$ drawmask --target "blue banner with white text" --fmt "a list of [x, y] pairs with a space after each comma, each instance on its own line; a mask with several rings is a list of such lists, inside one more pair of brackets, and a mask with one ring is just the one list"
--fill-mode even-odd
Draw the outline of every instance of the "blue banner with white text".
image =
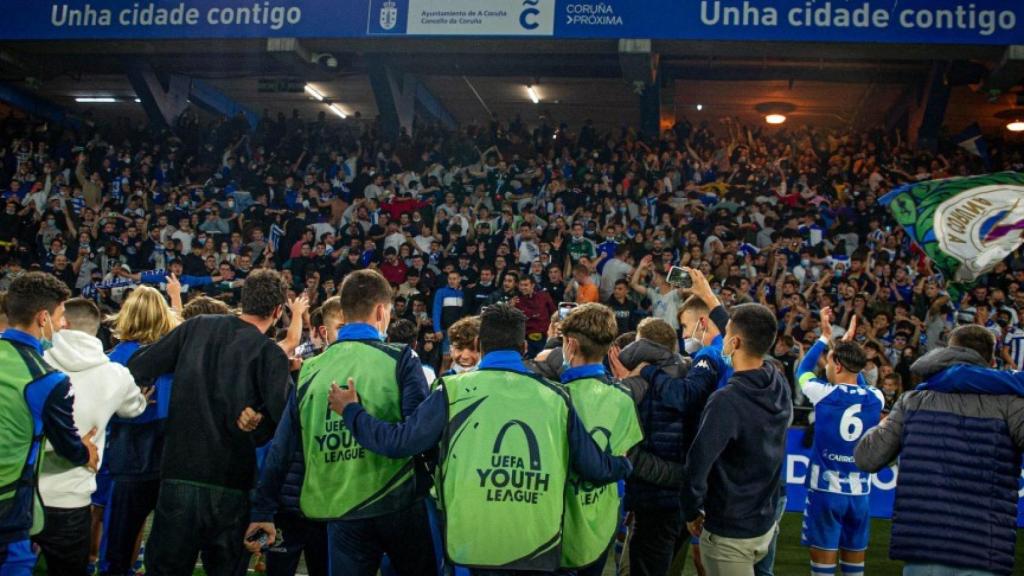
[[392, 35], [442, 37], [644, 38], [672, 40], [782, 41], [1011, 45], [1024, 43], [1024, 3], [1013, 0], [757, 0], [219, 0], [4, 0], [5, 16], [0, 21], [0, 39], [153, 39], [282, 37], [355, 38]]
[[[787, 446], [784, 470], [787, 492], [787, 504], [786, 511], [802, 513], [805, 508], [807, 491], [805, 485], [809, 464], [810, 449], [803, 446], [804, 428], [794, 428], [789, 430], [787, 437]], [[870, 503], [872, 518], [891, 518], [898, 474], [897, 466], [893, 465], [872, 476]], [[1018, 503], [1018, 528], [1024, 528], [1024, 499]], [[1019, 495], [1024, 498], [1024, 470], [1022, 470]]]

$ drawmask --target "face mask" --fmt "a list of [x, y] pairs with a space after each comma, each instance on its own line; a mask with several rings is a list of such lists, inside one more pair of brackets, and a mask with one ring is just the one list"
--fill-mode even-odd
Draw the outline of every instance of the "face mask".
[[571, 361], [569, 356], [566, 352], [566, 348], [564, 342], [563, 344], [562, 353], [563, 357], [562, 362], [562, 372], [568, 371], [571, 367]]
[[47, 322], [50, 329], [50, 338], [45, 337], [45, 333], [40, 340], [41, 348], [44, 351], [48, 350], [53, 348], [53, 341], [56, 337], [58, 333], [56, 332], [52, 322], [52, 316], [48, 315]]
[[456, 363], [452, 364], [452, 370], [457, 374], [459, 374], [472, 371], [477, 369], [478, 365], [468, 366], [470, 367], [465, 367]]
[[805, 268], [808, 268], [810, 265], [810, 260], [808, 259], [802, 259], [801, 262], [801, 266]]
[[684, 340], [684, 349], [687, 354], [691, 356], [695, 355], [703, 346], [703, 338], [706, 334], [706, 327], [700, 339], [696, 337], [696, 330], [694, 334]]
[[733, 369], [733, 361], [732, 357], [735, 352], [735, 349], [727, 353], [725, 350], [725, 346], [723, 343], [723, 348], [720, 354], [722, 359], [724, 363], [729, 369]]
[[52, 226], [51, 227], [55, 226], [55, 220], [51, 219], [48, 219], [47, 222], [48, 226]]

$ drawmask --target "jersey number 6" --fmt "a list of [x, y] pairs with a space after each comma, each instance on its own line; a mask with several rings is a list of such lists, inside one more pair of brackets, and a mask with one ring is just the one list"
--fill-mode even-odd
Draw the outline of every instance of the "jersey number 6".
[[841, 418], [839, 426], [839, 432], [844, 441], [851, 442], [858, 440], [862, 434], [864, 425], [861, 419], [857, 416], [860, 412], [862, 408], [862, 404], [856, 404], [848, 407], [844, 412]]

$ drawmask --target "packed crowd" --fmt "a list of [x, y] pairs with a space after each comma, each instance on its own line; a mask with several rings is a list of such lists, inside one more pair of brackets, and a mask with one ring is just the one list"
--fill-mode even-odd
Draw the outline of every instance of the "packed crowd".
[[[156, 507], [154, 574], [190, 570], [188, 526], [203, 527], [221, 517], [246, 517], [250, 496], [225, 495], [211, 511], [204, 488], [160, 485], [168, 478], [245, 490], [253, 487], [256, 453], [223, 451], [215, 442], [188, 442], [191, 436], [219, 437], [224, 429], [185, 399], [222, 389], [247, 443], [263, 446], [277, 430], [253, 497], [251, 535], [272, 546], [277, 524], [311, 542], [310, 509], [328, 520], [367, 506], [375, 523], [330, 534], [330, 544], [380, 531], [427, 528], [427, 518], [377, 508], [409, 504], [412, 494], [390, 493], [375, 504], [346, 501], [381, 487], [354, 480], [340, 500], [314, 481], [329, 476], [319, 463], [364, 458], [367, 450], [401, 461], [451, 441], [427, 406], [444, 404], [445, 388], [428, 396], [418, 385], [484, 367], [533, 373], [567, 384], [609, 373], [628, 387], [639, 417], [629, 463], [599, 458], [570, 429], [567, 441], [578, 482], [608, 483], [631, 474], [625, 500], [634, 517], [627, 561], [635, 574], [664, 574], [683, 546], [681, 533], [702, 533], [687, 504], [703, 500], [697, 484], [680, 480], [686, 448], [704, 428], [701, 412], [709, 394], [736, 372], [768, 370], [764, 386], [775, 387], [771, 417], [733, 422], [738, 430], [763, 425], [765, 462], [742, 471], [765, 497], [703, 502], [727, 515], [741, 509], [753, 525], [733, 526], [708, 512], [711, 531], [756, 542], [757, 574], [771, 574], [772, 530], [783, 508], [777, 472], [782, 448], [769, 431], [788, 427], [793, 405], [807, 413], [832, 393], [831, 383], [864, 384], [885, 414], [924, 376], [912, 366], [957, 340], [956, 326], [975, 324], [991, 335], [997, 368], [1024, 368], [1024, 256], [1015, 253], [954, 303], [944, 282], [876, 200], [900, 183], [1024, 167], [1021, 151], [994, 145], [985, 161], [951, 145], [933, 153], [913, 149], [897, 132], [751, 128], [731, 118], [699, 123], [684, 121], [654, 139], [625, 128], [603, 134], [589, 122], [578, 129], [545, 123], [529, 130], [520, 119], [451, 131], [426, 125], [390, 144], [372, 126], [266, 115], [253, 133], [238, 119], [207, 122], [187, 113], [173, 131], [155, 133], [121, 124], [81, 134], [13, 116], [0, 125], [0, 180], [5, 211], [0, 217], [0, 288], [27, 304], [26, 283], [56, 302], [74, 295], [63, 323], [85, 325], [146, 390], [126, 387], [105, 441], [127, 453], [151, 453], [164, 434], [144, 427], [177, 411], [180, 429], [168, 433], [162, 463], [120, 461], [106, 502], [121, 513], [101, 570], [128, 574], [145, 517]], [[355, 383], [376, 378], [372, 367], [353, 368], [344, 391], [317, 369], [352, 343], [381, 338], [412, 347], [349, 351], [391, 366], [403, 394], [390, 416], [379, 411], [394, 398], [371, 397], [363, 412]], [[95, 465], [94, 430], [79, 439], [65, 419], [51, 447], [70, 463]], [[240, 537], [227, 530], [203, 546], [206, 569], [226, 575], [236, 568]], [[418, 551], [400, 546], [386, 551], [401, 572], [428, 557], [488, 556], [489, 550]], [[34, 322], [55, 341], [52, 356], [73, 343], [56, 341], [53, 309], [32, 317], [6, 303], [12, 327]], [[295, 393], [267, 382], [287, 382], [286, 372], [295, 374], [300, 397], [308, 384], [331, 393], [299, 411]], [[313, 452], [305, 418], [327, 412], [329, 426]], [[843, 571], [863, 572], [863, 549], [844, 541]], [[323, 554], [359, 573], [371, 566], [332, 550]], [[732, 574], [737, 562], [713, 555], [711, 574]], [[842, 476], [849, 485], [858, 483], [852, 443]], [[846, 342], [825, 358], [820, 343], [834, 332]], [[669, 281], [676, 266], [686, 269], [693, 287]], [[418, 423], [396, 432], [372, 417]], [[295, 460], [305, 460], [307, 481], [294, 486]], [[526, 363], [498, 356], [523, 344]], [[239, 379], [259, 383], [252, 394], [226, 384]], [[582, 574], [596, 562], [588, 550], [585, 561], [567, 565]], [[809, 384], [821, 357], [827, 380]], [[856, 439], [878, 422], [865, 415]], [[245, 322], [272, 336], [270, 348]], [[812, 567], [840, 561], [812, 555]], [[61, 283], [54, 285], [32, 271], [45, 271]], [[455, 505], [446, 513], [473, 515]], [[495, 333], [502, 321], [513, 334]]]
[[[935, 153], [916, 151], [896, 134], [813, 129], [753, 129], [728, 118], [713, 122], [681, 122], [655, 140], [625, 129], [602, 134], [589, 123], [577, 129], [545, 123], [531, 130], [520, 119], [450, 132], [427, 126], [391, 145], [378, 138], [372, 127], [340, 126], [281, 115], [265, 117], [254, 134], [240, 121], [203, 122], [186, 114], [173, 134], [132, 130], [126, 124], [81, 135], [13, 117], [4, 121], [0, 169], [5, 211], [0, 217], [1, 289], [24, 270], [45, 269], [110, 313], [118, 310], [127, 289], [139, 283], [162, 284], [171, 273], [181, 281], [185, 300], [200, 294], [234, 305], [246, 275], [262, 266], [282, 270], [296, 297], [304, 293], [313, 309], [335, 293], [348, 272], [369, 267], [379, 269], [397, 290], [396, 313], [418, 325], [416, 349], [437, 370], [441, 364], [445, 328], [488, 303], [513, 300], [528, 315], [532, 356], [541, 350], [558, 302], [603, 302], [615, 309], [621, 332], [629, 332], [646, 315], [662, 318], [675, 328], [682, 295], [664, 282], [670, 265], [692, 266], [706, 272], [727, 303], [762, 302], [776, 310], [781, 338], [773, 354], [790, 369], [819, 331], [815, 311], [833, 305], [844, 326], [854, 314], [861, 318], [859, 339], [869, 352], [868, 382], [892, 393], [908, 382], [912, 360], [943, 342], [945, 333], [959, 321], [976, 320], [997, 335], [999, 365], [1019, 369], [1024, 363], [1022, 320], [1024, 257], [1019, 254], [987, 276], [960, 302], [949, 302], [943, 284], [876, 200], [898, 183], [986, 172], [982, 160], [954, 147]], [[1020, 167], [1024, 161], [1019, 150], [994, 148], [991, 169]]]

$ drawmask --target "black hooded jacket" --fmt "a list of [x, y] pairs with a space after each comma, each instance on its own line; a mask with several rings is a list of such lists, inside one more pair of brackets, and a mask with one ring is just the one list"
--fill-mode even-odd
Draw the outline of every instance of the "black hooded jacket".
[[687, 456], [686, 475], [682, 500], [684, 517], [688, 522], [694, 520], [702, 509], [706, 513], [705, 528], [715, 535], [730, 538], [754, 538], [762, 535], [773, 527], [781, 478], [781, 467], [784, 463], [786, 432], [792, 418], [792, 402], [788, 381], [773, 365], [766, 363], [760, 369], [737, 372], [729, 379], [729, 385], [712, 394], [704, 411], [696, 438]]

